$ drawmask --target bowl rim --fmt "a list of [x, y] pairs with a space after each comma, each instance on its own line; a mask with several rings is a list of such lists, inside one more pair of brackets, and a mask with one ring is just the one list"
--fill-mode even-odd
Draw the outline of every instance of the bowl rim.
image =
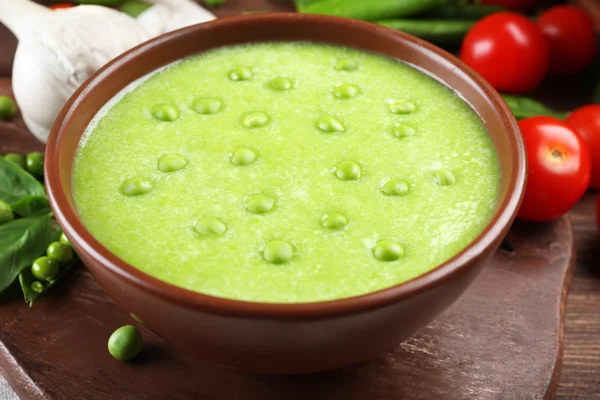
[[[109, 271], [141, 289], [148, 294], [189, 309], [199, 310], [208, 313], [249, 318], [314, 319], [358, 313], [385, 306], [422, 293], [447, 281], [453, 277], [464, 272], [491, 247], [497, 246], [497, 238], [505, 234], [514, 219], [524, 193], [526, 178], [526, 151], [517, 123], [512, 113], [498, 92], [478, 74], [455, 56], [423, 40], [399, 31], [367, 22], [338, 17], [292, 13], [267, 13], [227, 17], [184, 28], [156, 37], [133, 48], [112, 60], [96, 72], [77, 89], [61, 110], [51, 130], [46, 147], [45, 168], [45, 181], [51, 206], [60, 225], [74, 244]], [[509, 144], [514, 155], [514, 163], [505, 197], [496, 207], [492, 216], [484, 229], [467, 247], [450, 259], [426, 273], [404, 282], [377, 291], [340, 299], [303, 303], [271, 303], [229, 299], [200, 293], [168, 283], [139, 270], [116, 256], [98, 242], [84, 226], [76, 211], [69, 202], [60, 176], [59, 163], [62, 139], [66, 136], [61, 134], [89, 89], [95, 87], [118, 66], [129, 62], [147, 49], [164, 44], [173, 39], [193, 35], [199, 27], [203, 30], [216, 26], [234, 25], [239, 22], [260, 24], [274, 20], [292, 23], [309, 20], [317, 24], [343, 25], [348, 28], [378, 30], [380, 34], [395, 35], [398, 39], [410, 42], [424, 48], [430, 58], [434, 56], [441, 57], [452, 64], [474, 82], [495, 108], [508, 134]]]

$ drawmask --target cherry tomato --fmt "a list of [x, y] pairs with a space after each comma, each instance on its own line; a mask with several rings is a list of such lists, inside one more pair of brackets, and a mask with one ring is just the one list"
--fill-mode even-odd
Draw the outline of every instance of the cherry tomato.
[[500, 91], [515, 93], [525, 93], [536, 87], [543, 78], [547, 70], [549, 62], [549, 50], [545, 38], [535, 24], [520, 14], [505, 12], [490, 15], [478, 21], [465, 37], [461, 51], [461, 58]]
[[571, 113], [566, 120], [567, 124], [577, 132], [586, 142], [590, 151], [592, 170], [591, 174], [590, 187], [600, 189], [600, 105], [589, 105], [580, 108]]
[[75, 7], [75, 5], [74, 4], [66, 3], [58, 3], [56, 4], [50, 5], [49, 8], [53, 10], [64, 9]]
[[537, 22], [538, 26], [548, 41], [550, 49], [550, 61], [549, 72], [554, 74], [565, 75], [578, 73], [590, 65], [594, 58], [596, 50], [596, 34], [593, 19], [581, 8], [571, 5], [560, 5], [552, 8], [541, 14]]
[[536, 0], [481, 0], [481, 4], [492, 5], [496, 5], [508, 8], [508, 9], [519, 10], [527, 9], [528, 8], [535, 4]]
[[579, 200], [586, 190], [590, 179], [590, 158], [589, 151], [585, 142], [577, 133], [564, 122], [556, 118], [541, 116], [524, 119], [519, 122], [527, 151], [529, 175], [526, 189], [521, 207], [518, 213], [518, 218], [531, 221], [548, 221], [559, 217], [567, 212]]

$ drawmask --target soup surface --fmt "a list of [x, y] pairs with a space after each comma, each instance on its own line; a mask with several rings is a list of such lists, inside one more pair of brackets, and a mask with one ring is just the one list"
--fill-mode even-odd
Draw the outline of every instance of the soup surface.
[[175, 63], [130, 86], [97, 115], [87, 131], [76, 156], [73, 180], [76, 206], [86, 227], [104, 246], [131, 265], [162, 280], [198, 292], [228, 298], [265, 302], [309, 302], [343, 298], [383, 289], [424, 274], [464, 249], [486, 226], [496, 205], [500, 179], [499, 162], [491, 141], [479, 117], [457, 94], [411, 66], [382, 56], [348, 48], [304, 43], [264, 43], [216, 49]]

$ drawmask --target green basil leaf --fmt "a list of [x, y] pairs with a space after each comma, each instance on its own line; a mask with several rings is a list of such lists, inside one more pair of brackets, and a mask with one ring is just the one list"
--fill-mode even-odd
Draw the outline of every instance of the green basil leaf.
[[538, 116], [549, 116], [561, 119], [566, 119], [566, 113], [552, 110], [540, 102], [527, 97], [521, 96], [502, 94], [503, 98], [517, 119], [521, 119]]
[[33, 290], [31, 286], [37, 279], [33, 275], [30, 268], [23, 270], [19, 275], [19, 281], [26, 302], [31, 307], [36, 298], [47, 291], [59, 281], [74, 267], [80, 264], [79, 259], [75, 256], [69, 263], [61, 267], [60, 271], [54, 279], [48, 283], [44, 283], [44, 288], [40, 293]]
[[23, 217], [29, 217], [42, 215], [47, 214], [51, 211], [48, 199], [46, 197], [38, 196], [30, 196], [21, 199], [12, 205], [11, 208], [13, 212]]
[[23, 198], [32, 196], [45, 197], [46, 193], [44, 187], [39, 181], [26, 171], [15, 164], [0, 157], [0, 199], [11, 206]]
[[0, 226], [0, 292], [6, 289], [17, 277], [22, 270], [31, 266], [32, 262], [44, 253], [49, 244], [57, 238], [57, 231], [54, 227], [51, 219], [48, 214], [36, 217], [17, 219]]

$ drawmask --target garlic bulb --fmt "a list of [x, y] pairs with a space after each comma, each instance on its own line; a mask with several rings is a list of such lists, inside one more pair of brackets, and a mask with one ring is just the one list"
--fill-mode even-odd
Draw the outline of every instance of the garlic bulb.
[[214, 19], [214, 15], [198, 5], [197, 3], [187, 0], [144, 0], [154, 5], [137, 17], [137, 22], [147, 30], [153, 37], [171, 31], [202, 22]]
[[115, 57], [146, 40], [170, 30], [215, 18], [214, 16], [189, 0], [152, 0], [156, 4], [139, 16], [139, 21], [116, 10], [100, 6], [84, 5], [66, 9], [53, 11], [27, 0], [0, 0], [0, 19], [20, 40], [15, 56], [12, 81], [13, 91], [27, 127], [39, 139], [45, 142], [51, 127], [58, 113], [71, 94], [94, 72]]

